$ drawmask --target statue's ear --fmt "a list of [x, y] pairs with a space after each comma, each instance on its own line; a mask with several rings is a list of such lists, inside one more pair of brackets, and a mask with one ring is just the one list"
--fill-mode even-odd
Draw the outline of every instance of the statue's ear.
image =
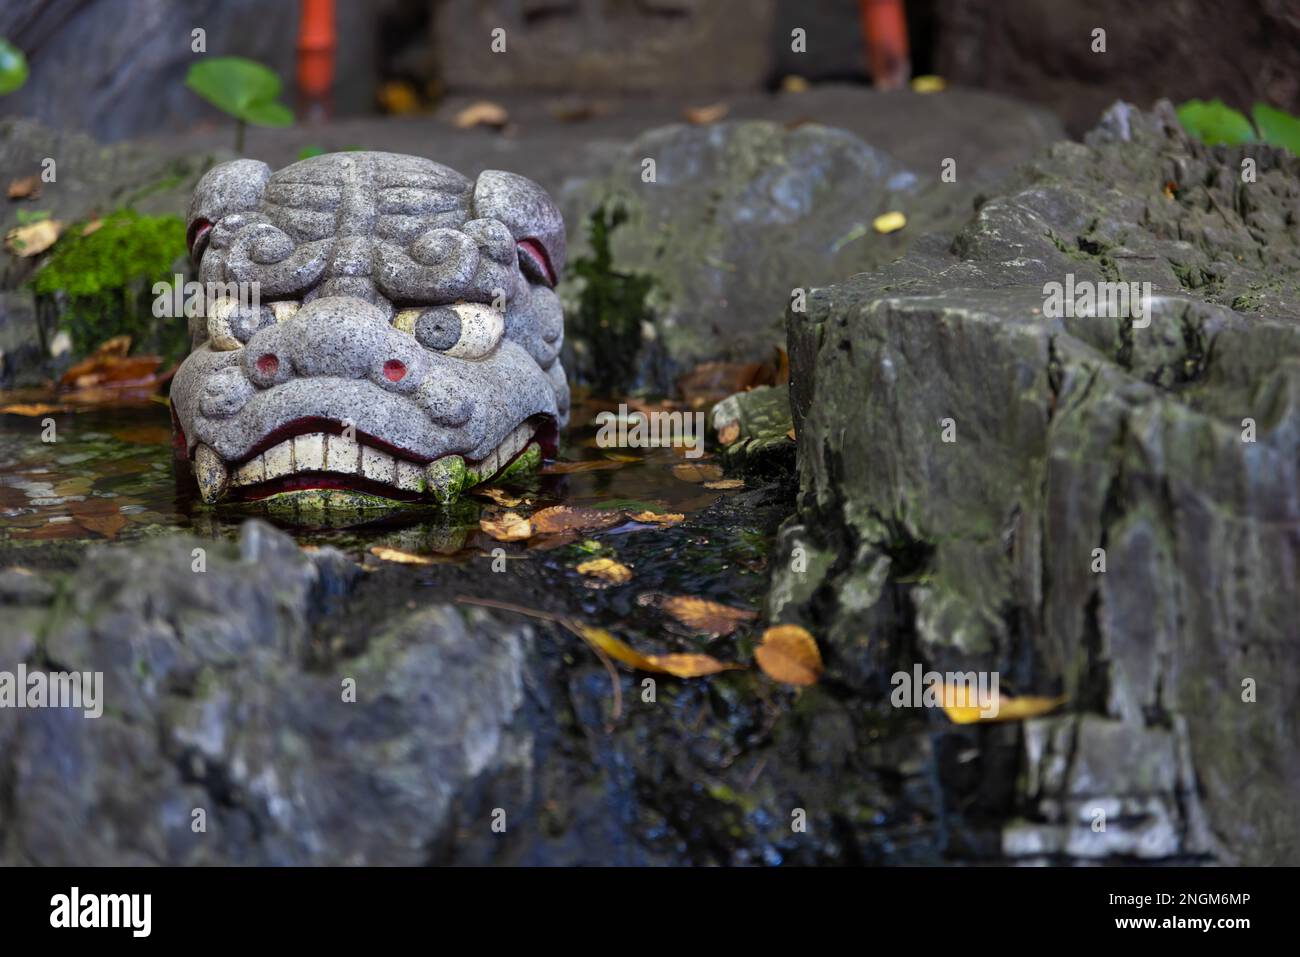
[[192, 196], [187, 216], [187, 245], [194, 260], [200, 261], [207, 242], [207, 235], [213, 224], [231, 213], [251, 211], [257, 207], [271, 173], [270, 167], [264, 162], [250, 159], [240, 159], [215, 166], [200, 179]]
[[473, 198], [474, 217], [494, 219], [504, 224], [510, 231], [519, 250], [521, 268], [530, 280], [554, 287], [565, 265], [566, 239], [563, 218], [547, 192], [531, 180], [513, 173], [495, 170], [488, 170], [481, 173], [475, 183]]

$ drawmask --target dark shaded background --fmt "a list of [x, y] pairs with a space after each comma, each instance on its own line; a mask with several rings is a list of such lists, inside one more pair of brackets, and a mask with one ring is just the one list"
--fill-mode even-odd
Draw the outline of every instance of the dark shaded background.
[[[379, 112], [384, 82], [401, 81], [429, 108], [447, 93], [535, 93], [595, 97], [716, 97], [773, 88], [790, 73], [812, 80], [868, 81], [855, 0], [343, 0], [337, 4], [340, 42], [333, 107], [340, 117]], [[1077, 134], [1092, 125], [1105, 105], [1120, 97], [1145, 107], [1157, 98], [1220, 97], [1241, 108], [1261, 99], [1294, 112], [1300, 105], [1300, 3], [1295, 0], [1089, 0], [908, 0], [914, 73], [940, 73], [953, 84], [1002, 92], [1048, 106]], [[284, 0], [8, 0], [0, 9], [0, 32], [27, 54], [32, 76], [24, 89], [0, 100], [0, 115], [31, 115], [54, 127], [86, 130], [105, 141], [182, 131], [217, 122], [217, 114], [183, 87], [193, 27], [206, 29], [208, 54], [243, 54], [274, 67], [292, 88], [299, 4]], [[1092, 54], [1089, 35], [1096, 26], [1106, 27], [1108, 49], [1125, 55]], [[490, 31], [506, 28], [510, 56], [487, 53]], [[807, 30], [807, 54], [791, 53], [789, 35], [794, 26]], [[1134, 50], [1140, 51], [1144, 69], [1132, 70]]]

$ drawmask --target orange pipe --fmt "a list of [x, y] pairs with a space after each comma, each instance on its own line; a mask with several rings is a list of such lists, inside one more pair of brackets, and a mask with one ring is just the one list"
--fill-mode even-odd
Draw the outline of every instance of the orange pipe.
[[860, 20], [874, 86], [883, 90], [895, 90], [903, 88], [907, 84], [910, 73], [910, 52], [903, 0], [859, 0]]
[[301, 0], [298, 40], [297, 83], [300, 94], [308, 100], [321, 101], [328, 95], [333, 85], [337, 38], [334, 0]]

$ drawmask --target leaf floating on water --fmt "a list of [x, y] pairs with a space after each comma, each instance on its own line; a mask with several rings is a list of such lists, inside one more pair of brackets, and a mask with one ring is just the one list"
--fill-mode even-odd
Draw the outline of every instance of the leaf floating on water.
[[738, 422], [733, 421], [726, 424], [719, 432], [719, 442], [725, 446], [730, 446], [740, 437], [740, 426]]
[[579, 461], [575, 462], [559, 461], [545, 464], [540, 470], [540, 474], [566, 474], [619, 469], [627, 463], [611, 459], [597, 459], [599, 460]]
[[671, 525], [677, 524], [685, 520], [685, 515], [681, 513], [672, 513], [647, 511], [629, 513], [627, 517], [634, 521], [645, 524]]
[[720, 636], [727, 635], [734, 631], [742, 622], [755, 619], [759, 616], [753, 611], [736, 608], [693, 596], [668, 596], [662, 599], [661, 606], [664, 611], [681, 623], [698, 632]]
[[681, 480], [693, 483], [700, 483], [719, 480], [723, 477], [723, 470], [720, 466], [710, 463], [683, 463], [674, 466], [672, 470], [674, 476]]
[[744, 480], [738, 479], [723, 479], [717, 481], [705, 482], [703, 487], [713, 490], [732, 490], [741, 489], [746, 487]]
[[1066, 696], [1051, 697], [1029, 696], [1015, 698], [998, 694], [981, 706], [977, 687], [972, 688], [969, 684], [944, 683], [942, 691], [942, 707], [949, 718], [956, 724], [1013, 721], [1036, 717], [1053, 711], [1066, 701]]
[[549, 534], [580, 530], [584, 531], [604, 529], [624, 522], [624, 515], [619, 511], [560, 505], [543, 509], [533, 514], [531, 520], [533, 532], [541, 534]]
[[524, 503], [525, 499], [511, 494], [503, 489], [492, 486], [481, 486], [472, 490], [472, 494], [488, 498], [496, 504], [506, 508], [512, 508]]
[[12, 414], [30, 417], [34, 417], [66, 411], [65, 406], [42, 403], [15, 403], [0, 407], [0, 413]]
[[21, 258], [29, 258], [47, 250], [58, 240], [63, 228], [62, 222], [51, 219], [43, 219], [10, 230], [5, 236], [5, 246], [12, 253]]
[[483, 516], [480, 520], [480, 529], [497, 541], [518, 541], [525, 540], [531, 537], [533, 533], [532, 523], [528, 518], [510, 510], [494, 516]]
[[764, 632], [760, 646], [755, 650], [755, 657], [759, 666], [767, 676], [778, 682], [798, 686], [809, 686], [817, 682], [823, 671], [824, 667], [816, 642], [807, 630], [797, 625], [779, 625], [768, 629]]
[[892, 211], [876, 217], [873, 221], [873, 228], [877, 233], [888, 234], [901, 230], [906, 224], [906, 217], [902, 212]]
[[632, 572], [630, 568], [612, 559], [606, 558], [598, 558], [581, 563], [575, 568], [579, 573], [600, 579], [615, 584], [623, 584], [632, 579]]
[[403, 564], [422, 565], [428, 565], [435, 564], [434, 560], [428, 557], [385, 546], [378, 545], [370, 547], [369, 552], [384, 561]]
[[702, 677], [728, 670], [742, 670], [742, 665], [725, 663], [705, 654], [678, 653], [659, 655], [644, 655], [639, 652], [604, 629], [573, 621], [567, 621], [563, 624], [590, 645], [612, 658], [638, 670], [684, 678]]
[[605, 457], [611, 461], [626, 464], [635, 463], [642, 461], [639, 457], [620, 453], [606, 452]]

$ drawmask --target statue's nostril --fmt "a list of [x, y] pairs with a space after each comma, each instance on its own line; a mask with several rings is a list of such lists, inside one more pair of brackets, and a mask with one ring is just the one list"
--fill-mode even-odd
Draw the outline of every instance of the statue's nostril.
[[278, 373], [279, 367], [279, 361], [277, 356], [272, 353], [263, 353], [256, 361], [256, 367], [261, 374], [268, 377], [273, 377]]
[[397, 382], [404, 378], [408, 369], [405, 364], [399, 360], [391, 359], [385, 362], [383, 369], [384, 376], [390, 381]]

